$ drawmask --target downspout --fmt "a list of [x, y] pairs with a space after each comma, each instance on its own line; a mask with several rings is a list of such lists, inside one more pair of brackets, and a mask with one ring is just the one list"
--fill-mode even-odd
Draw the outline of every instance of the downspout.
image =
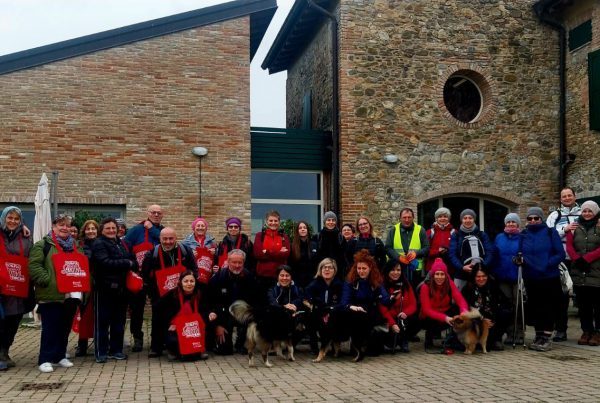
[[339, 158], [339, 88], [338, 65], [338, 23], [335, 15], [318, 5], [312, 0], [306, 0], [309, 7], [314, 9], [331, 20], [331, 39], [332, 77], [332, 172], [332, 190], [331, 194], [332, 202], [332, 209], [338, 216], [338, 222], [342, 222], [342, 213], [340, 209], [339, 191], [340, 185]]
[[540, 21], [558, 32], [559, 36], [559, 76], [560, 84], [559, 129], [559, 191], [566, 186], [566, 173], [568, 165], [572, 163], [574, 159], [567, 155], [566, 134], [566, 43], [566, 31], [563, 25], [556, 19], [552, 17], [548, 11], [549, 7], [556, 1], [543, 2], [539, 2], [534, 5], [534, 10]]

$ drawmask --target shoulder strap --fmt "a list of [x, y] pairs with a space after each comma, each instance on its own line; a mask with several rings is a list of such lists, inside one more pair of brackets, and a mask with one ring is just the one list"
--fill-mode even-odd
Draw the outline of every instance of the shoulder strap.
[[430, 230], [430, 234], [429, 239], [432, 240], [433, 240], [435, 232], [434, 226], [432, 226]]
[[44, 241], [43, 252], [44, 258], [46, 258], [52, 246], [45, 238]]
[[558, 212], [557, 213], [557, 216], [554, 223], [554, 227], [555, 229], [562, 216], [562, 213], [560, 208], [554, 211]]

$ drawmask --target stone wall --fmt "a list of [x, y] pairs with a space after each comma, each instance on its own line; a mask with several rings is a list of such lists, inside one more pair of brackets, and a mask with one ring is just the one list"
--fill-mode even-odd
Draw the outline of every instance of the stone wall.
[[589, 130], [589, 97], [588, 74], [588, 54], [600, 48], [600, 4], [596, 1], [591, 0], [579, 2], [573, 6], [566, 9], [564, 13], [564, 24], [567, 32], [588, 20], [592, 19], [592, 42], [572, 51], [567, 50], [566, 63], [567, 97], [567, 152], [576, 155], [575, 162], [567, 169], [567, 185], [573, 187], [579, 197], [590, 197], [600, 195], [600, 184], [597, 173], [600, 169], [600, 157], [593, 150], [597, 150], [600, 146], [600, 133]]
[[[416, 210], [417, 203], [425, 201], [423, 195], [447, 195], [459, 193], [463, 189], [497, 200], [521, 211], [534, 203], [546, 208], [554, 202], [558, 189], [558, 53], [555, 32], [539, 23], [532, 11], [533, 1], [452, 0], [446, 1], [341, 0], [341, 199], [343, 214], [348, 218], [366, 214], [371, 217], [379, 231], [398, 219], [400, 209], [406, 205]], [[447, 78], [458, 70], [475, 72], [485, 80], [490, 97], [483, 118], [471, 124], [461, 123], [449, 116], [443, 102], [443, 88]], [[387, 154], [396, 154], [400, 160], [394, 164], [383, 163], [383, 156]]]
[[109, 49], [0, 76], [1, 97], [0, 102], [0, 173], [0, 202], [32, 203], [42, 172], [59, 171], [58, 203], [105, 204], [125, 205], [128, 224], [140, 220], [148, 204], [159, 203], [165, 211], [164, 224], [176, 227], [182, 235], [191, 231], [189, 225], [198, 212], [199, 160], [191, 153], [193, 146], [205, 146], [209, 151], [202, 161], [202, 209], [216, 236], [224, 233], [224, 219], [233, 213], [250, 222], [249, 18], [246, 17]]

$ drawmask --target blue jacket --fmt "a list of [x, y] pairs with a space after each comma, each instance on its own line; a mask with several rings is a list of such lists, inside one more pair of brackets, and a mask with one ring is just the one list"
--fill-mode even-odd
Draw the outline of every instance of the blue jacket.
[[497, 235], [495, 239], [496, 257], [493, 272], [496, 280], [502, 282], [516, 283], [518, 275], [518, 266], [513, 263], [512, 259], [516, 256], [519, 251], [519, 242], [520, 234], [508, 234], [503, 232]]
[[[125, 236], [126, 243], [132, 247], [140, 244], [144, 242], [145, 238], [145, 230], [144, 226], [143, 223], [137, 224], [130, 229]], [[148, 230], [148, 241], [157, 246], [160, 242], [160, 232], [164, 227], [161, 225], [153, 225], [153, 227]]]
[[468, 274], [463, 272], [464, 262], [471, 257], [471, 250], [469, 244], [465, 241], [465, 237], [469, 235], [476, 236], [479, 240], [479, 253], [484, 267], [491, 267], [494, 257], [494, 247], [487, 234], [477, 228], [469, 234], [459, 230], [452, 234], [448, 256], [455, 271], [455, 278], [466, 280], [468, 280]]
[[305, 298], [313, 305], [313, 309], [318, 310], [322, 310], [329, 308], [339, 309], [345, 282], [336, 277], [332, 281], [329, 285], [320, 277], [316, 277], [305, 289]]
[[521, 250], [523, 254], [524, 263], [523, 270], [523, 278], [530, 279], [536, 280], [554, 278], [560, 276], [558, 265], [565, 259], [565, 254], [560, 237], [556, 229], [547, 227], [544, 222], [539, 224], [527, 225], [526, 229], [522, 231], [521, 235], [522, 239], [522, 245]]
[[271, 306], [283, 306], [289, 303], [295, 305], [298, 311], [302, 310], [302, 296], [300, 291], [298, 287], [292, 283], [289, 287], [283, 287], [278, 284], [269, 290], [268, 295], [268, 301]]
[[377, 304], [380, 303], [388, 307], [390, 303], [390, 298], [388, 293], [382, 285], [379, 286], [373, 289], [367, 280], [361, 279], [352, 284], [345, 282], [343, 287], [341, 305], [343, 310], [349, 310], [350, 305], [360, 306], [368, 312], [377, 312]]

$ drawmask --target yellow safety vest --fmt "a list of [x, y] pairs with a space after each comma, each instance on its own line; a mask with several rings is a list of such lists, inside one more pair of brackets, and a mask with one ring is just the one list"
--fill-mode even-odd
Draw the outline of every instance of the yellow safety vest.
[[[420, 232], [422, 227], [415, 223], [413, 233], [410, 242], [409, 246], [409, 250], [416, 251], [421, 249]], [[393, 248], [401, 255], [405, 255], [400, 234], [400, 223], [395, 225], [395, 230]], [[419, 257], [418, 262], [418, 266], [416, 270], [423, 270], [423, 259]]]

